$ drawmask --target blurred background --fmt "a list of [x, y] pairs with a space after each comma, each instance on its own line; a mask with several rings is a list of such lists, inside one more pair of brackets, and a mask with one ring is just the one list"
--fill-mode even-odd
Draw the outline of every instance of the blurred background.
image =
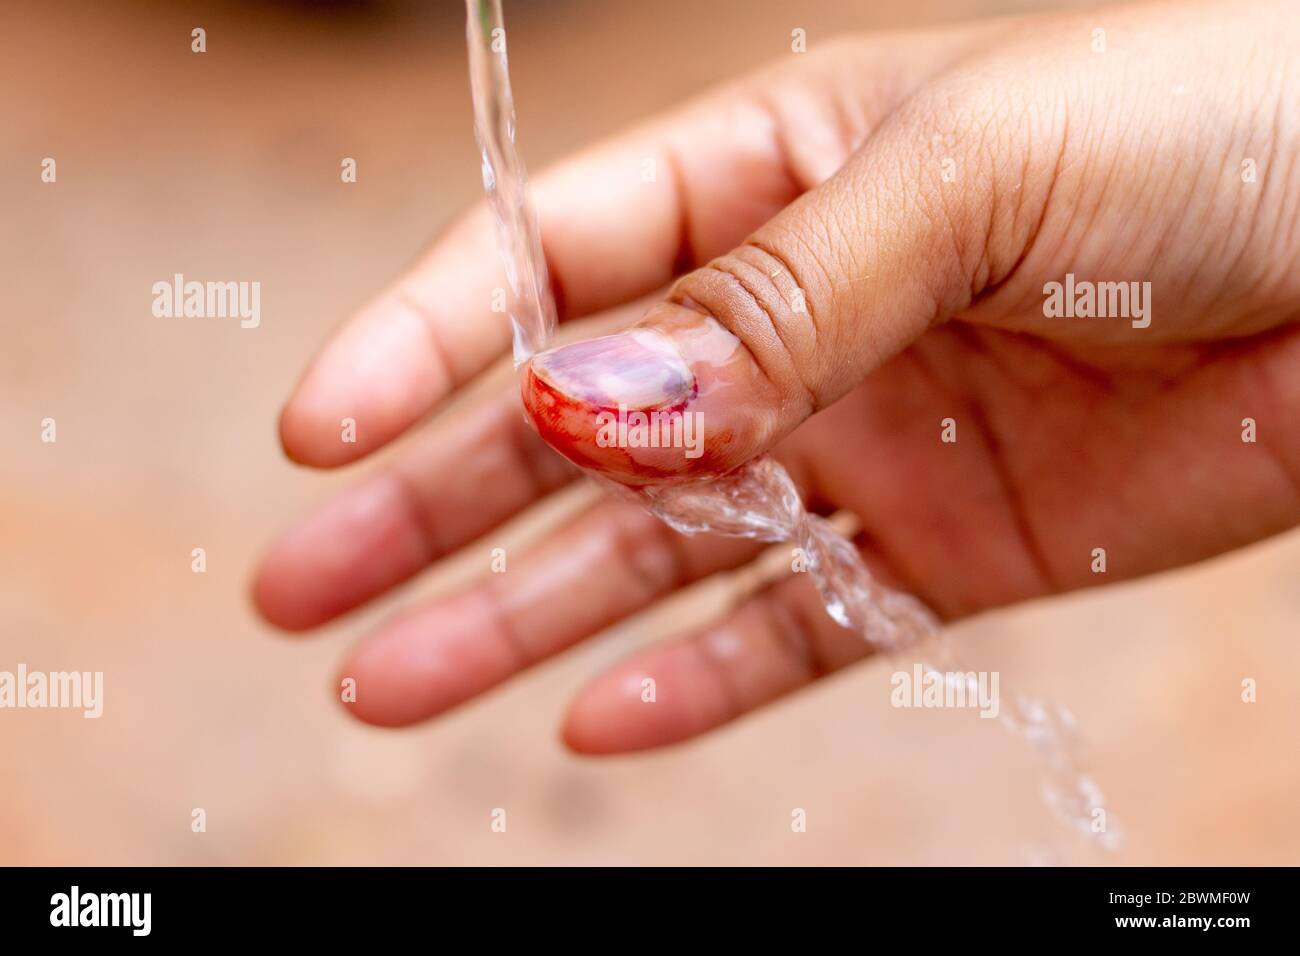
[[[567, 754], [556, 733], [571, 692], [634, 645], [680, 630], [726, 600], [726, 582], [713, 582], [568, 654], [435, 723], [402, 732], [362, 727], [339, 707], [333, 677], [344, 648], [397, 606], [453, 586], [487, 566], [481, 553], [448, 563], [374, 607], [304, 639], [278, 636], [253, 616], [245, 593], [258, 553], [289, 520], [387, 457], [335, 474], [310, 473], [285, 461], [274, 435], [279, 404], [326, 333], [392, 278], [481, 187], [471, 131], [461, 4], [5, 0], [0, 28], [0, 258], [6, 302], [0, 330], [0, 669], [104, 671], [104, 717], [86, 721], [78, 711], [0, 710], [0, 864], [879, 864], [1096, 862], [1099, 857], [1058, 832], [1037, 798], [1035, 765], [1024, 747], [969, 713], [891, 709], [888, 663], [868, 662], [701, 741], [650, 755], [593, 760]], [[1001, 670], [1004, 694], [1017, 687], [1060, 700], [1076, 713], [1094, 773], [1127, 833], [1117, 863], [1279, 864], [1300, 862], [1299, 536], [1293, 534], [1183, 572], [984, 616], [955, 628], [973, 667]], [[652, 0], [505, 0], [522, 148], [532, 169], [745, 69], [789, 54], [791, 29], [806, 29], [809, 47], [840, 32], [934, 23], [1059, 5], [1013, 0]], [[262, 282], [262, 324], [153, 318], [150, 286], [173, 275]], [[555, 516], [529, 516], [491, 544], [526, 541]], [[358, 159], [358, 183], [340, 184], [341, 158]], [[190, 53], [190, 30], [207, 30], [207, 54]], [[42, 158], [57, 159], [57, 184], [40, 182]], [[508, 832], [491, 832], [491, 811], [508, 809]], [[43, 418], [57, 419], [57, 443], [40, 442]], [[1241, 702], [1242, 679], [1257, 681], [1258, 702]], [[792, 809], [807, 811], [807, 833], [791, 832]], [[193, 548], [206, 549], [207, 573], [191, 572]], [[191, 832], [193, 809], [206, 810], [207, 832]]]

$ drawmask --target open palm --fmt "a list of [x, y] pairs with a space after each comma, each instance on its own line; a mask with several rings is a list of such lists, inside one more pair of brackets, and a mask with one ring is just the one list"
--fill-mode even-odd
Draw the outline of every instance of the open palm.
[[[997, 22], [933, 33], [854, 39], [749, 79], [570, 161], [538, 180], [535, 194], [561, 313], [610, 328], [635, 317], [626, 304], [719, 257], [752, 234], [782, 237], [796, 224], [859, 217], [846, 231], [872, 241], [815, 257], [809, 292], [833, 344], [808, 359], [803, 378], [825, 383], [826, 408], [781, 421], [767, 439], [816, 509], [856, 512], [868, 563], [946, 617], [1185, 564], [1279, 532], [1300, 522], [1300, 241], [1300, 170], [1295, 170], [1297, 81], [1297, 31], [1268, 3], [1243, 16], [1203, 4], [1172, 26], [1163, 7], [1109, 11], [1101, 19], [1121, 47], [1101, 70], [1088, 40], [1099, 17]], [[471, 589], [403, 612], [360, 645], [343, 669], [359, 683], [353, 712], [372, 723], [405, 724], [443, 712], [704, 576], [746, 564], [757, 552], [750, 541], [681, 537], [627, 503], [605, 499]], [[578, 476], [525, 423], [511, 388], [431, 424], [382, 472], [315, 513], [275, 545], [254, 586], [262, 613], [284, 628], [307, 629], [359, 605], [484, 534]], [[441, 238], [427, 258], [337, 335], [301, 382], [280, 423], [287, 451], [307, 465], [338, 466], [386, 445], [502, 354], [509, 332], [489, 308], [497, 277], [487, 216], [479, 209]], [[647, 649], [598, 678], [577, 697], [565, 739], [585, 752], [624, 751], [681, 740], [714, 727], [864, 656], [864, 645], [825, 616], [810, 584], [799, 575], [759, 591], [718, 623]], [[1045, 317], [1043, 287], [1069, 274], [1151, 282], [1154, 321]], [[1212, 43], [1217, 67], [1259, 93], [1247, 108], [1235, 100], [1148, 94], [1183, 87], [1191, 52]], [[642, 675], [677, 688], [652, 709], [640, 705]], [[1241, 157], [1253, 157], [1268, 176], [1250, 181], [1240, 175]], [[340, 419], [357, 421], [357, 443], [338, 442]], [[646, 159], [665, 174], [646, 185]], [[814, 227], [793, 241], [817, 247]], [[956, 179], [939, 178], [951, 152]]]

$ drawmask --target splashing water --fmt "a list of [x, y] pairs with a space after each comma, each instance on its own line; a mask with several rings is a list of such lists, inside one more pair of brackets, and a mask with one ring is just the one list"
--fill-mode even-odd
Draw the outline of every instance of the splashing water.
[[[921, 669], [936, 685], [964, 692], [966, 701], [977, 699], [977, 673], [962, 666], [935, 616], [916, 598], [881, 585], [868, 570], [856, 548], [824, 518], [807, 512], [789, 475], [776, 460], [763, 456], [724, 476], [634, 489], [596, 476], [611, 492], [632, 499], [682, 534], [712, 533], [773, 543], [790, 542], [801, 548], [827, 613], [841, 626], [856, 632], [874, 649], [889, 654], [923, 651]], [[466, 0], [471, 81], [476, 133], [482, 156], [484, 185], [496, 222], [499, 249], [514, 299], [511, 312], [516, 367], [550, 344], [557, 323], [536, 219], [528, 200], [525, 169], [515, 147], [515, 114], [507, 66], [501, 0]], [[997, 722], [1033, 747], [1044, 769], [1043, 798], [1057, 819], [1104, 850], [1118, 847], [1119, 834], [1099, 788], [1080, 766], [1074, 718], [1064, 707], [1032, 697], [1013, 693], [999, 707]], [[1104, 830], [1093, 829], [1097, 815], [1107, 822]]]

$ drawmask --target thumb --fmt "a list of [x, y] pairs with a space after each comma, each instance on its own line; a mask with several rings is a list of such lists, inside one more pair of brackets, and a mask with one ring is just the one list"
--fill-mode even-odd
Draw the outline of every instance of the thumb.
[[[988, 244], [994, 233], [1008, 233], [1003, 245], [1015, 240], [1014, 222], [1024, 222], [1023, 196], [1044, 193], [1022, 163], [1008, 162], [1006, 136], [996, 150], [945, 127], [943, 117], [967, 130], [996, 130], [1000, 124], [935, 97], [913, 101], [893, 117], [831, 178], [793, 203], [729, 253], [678, 280], [666, 299], [625, 332], [570, 344], [533, 357], [521, 382], [525, 408], [542, 437], [574, 463], [631, 485], [725, 473], [773, 446], [806, 418], [839, 398], [935, 323], [964, 310], [978, 291], [977, 277], [989, 281]], [[1017, 210], [997, 210], [997, 169], [1016, 169]], [[1006, 249], [997, 260], [1014, 263], [1019, 256]], [[1009, 229], [990, 228], [996, 219], [1013, 223]], [[960, 186], [950, 174], [960, 168]]]

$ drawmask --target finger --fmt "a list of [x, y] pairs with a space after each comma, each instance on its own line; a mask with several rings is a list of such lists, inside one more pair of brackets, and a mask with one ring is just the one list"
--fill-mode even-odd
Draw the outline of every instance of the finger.
[[[504, 523], [577, 477], [577, 471], [541, 441], [522, 413], [512, 370], [505, 364], [480, 380], [483, 397], [447, 414], [415, 441], [383, 474], [369, 478], [315, 510], [278, 538], [256, 575], [252, 593], [255, 606], [270, 623], [290, 631], [316, 627], [403, 582], [424, 568]], [[643, 299], [571, 326], [576, 335], [600, 333], [623, 327], [646, 307]]]
[[507, 564], [507, 570], [464, 592], [403, 614], [366, 639], [350, 657], [341, 673], [356, 680], [357, 698], [348, 708], [365, 722], [389, 726], [408, 724], [431, 717], [485, 691], [526, 668], [641, 609], [678, 588], [723, 569], [738, 566], [753, 556], [758, 546], [746, 540], [705, 537], [685, 539], [637, 507], [605, 500], [533, 551]]
[[[725, 619], [682, 638], [646, 648], [602, 674], [580, 691], [566, 719], [563, 732], [566, 745], [582, 754], [612, 754], [653, 748], [679, 742], [708, 732], [868, 655], [870, 648], [859, 635], [840, 627], [827, 615], [805, 574], [783, 580], [749, 599]], [[652, 701], [646, 694], [647, 686], [655, 688]]]
[[313, 628], [368, 601], [507, 520], [576, 477], [576, 470], [544, 444], [523, 418], [516, 393], [511, 390], [434, 428], [387, 470], [340, 494], [283, 534], [269, 552], [253, 581], [253, 602], [268, 621], [289, 631]]
[[[724, 251], [806, 189], [828, 176], [882, 117], [929, 73], [957, 54], [972, 34], [902, 35], [867, 44], [862, 41], [798, 59], [788, 67], [763, 73], [581, 154], [536, 179], [533, 192], [548, 267], [562, 316], [582, 315], [652, 291], [682, 272]], [[503, 351], [510, 339], [504, 315], [492, 311], [493, 290], [505, 286], [497, 261], [493, 227], [486, 208], [481, 205], [439, 239], [425, 257], [330, 340], [282, 412], [281, 436], [288, 455], [308, 465], [333, 466], [361, 457], [390, 440]], [[344, 417], [356, 421], [357, 442], [342, 444], [333, 439]]]
[[[525, 405], [543, 436], [575, 462], [630, 484], [728, 471], [775, 444], [808, 416], [833, 402], [934, 324], [964, 310], [978, 293], [1012, 267], [1029, 238], [1037, 209], [1047, 200], [1054, 171], [1055, 144], [1063, 135], [1059, 114], [1049, 109], [1030, 110], [1024, 122], [1008, 126], [999, 101], [968, 92], [969, 77], [928, 87], [893, 114], [834, 176], [773, 217], [736, 248], [679, 280], [667, 300], [626, 333], [566, 345], [533, 357], [523, 385]], [[704, 430], [703, 451], [698, 454], [609, 443], [600, 437], [605, 414], [677, 415]], [[957, 186], [942, 179], [949, 160], [962, 174]]]

